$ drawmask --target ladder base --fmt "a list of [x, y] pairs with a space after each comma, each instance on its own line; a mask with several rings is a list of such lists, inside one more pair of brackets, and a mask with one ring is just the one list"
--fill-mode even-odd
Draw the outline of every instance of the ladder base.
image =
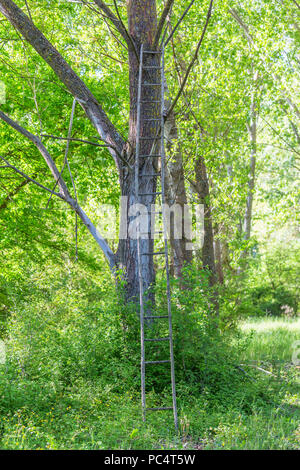
[[166, 410], [173, 410], [173, 407], [156, 407], [152, 408], [146, 408], [145, 412], [146, 411], [151, 411]]

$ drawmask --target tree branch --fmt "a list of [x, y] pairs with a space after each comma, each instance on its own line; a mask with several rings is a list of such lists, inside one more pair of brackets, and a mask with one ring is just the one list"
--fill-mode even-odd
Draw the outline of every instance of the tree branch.
[[299, 10], [300, 8], [300, 6], [296, 0], [292, 0], [295, 5], [296, 5]]
[[[124, 142], [121, 136], [113, 125], [104, 111], [91, 92], [56, 49], [36, 27], [19, 7], [11, 0], [0, 0], [0, 11], [16, 29], [47, 63], [56, 74], [61, 81], [78, 101], [97, 130], [102, 139], [113, 145], [121, 153], [124, 146]], [[116, 152], [111, 147], [110, 152], [118, 165]]]
[[[272, 70], [268, 64], [267, 60], [263, 54], [261, 54], [262, 61], [264, 65], [266, 70], [272, 77], [275, 83], [279, 82], [281, 88], [281, 92], [289, 106], [293, 109], [299, 120], [300, 118], [300, 112], [296, 103], [293, 102], [284, 86], [281, 81], [280, 76], [276, 75]], [[249, 45], [253, 45], [252, 46], [256, 52], [260, 53], [259, 47], [257, 45], [252, 35], [250, 34], [248, 26], [244, 22], [235, 9], [230, 9], [229, 11], [232, 16], [242, 29], [248, 41]]]
[[[5, 198], [3, 200], [0, 205], [0, 211], [6, 208], [14, 196], [19, 193], [20, 190], [29, 183], [29, 181], [25, 179], [24, 181], [17, 186], [14, 190], [9, 192]], [[7, 167], [7, 165], [4, 166]]]
[[191, 2], [185, 10], [178, 21], [173, 29], [170, 34], [165, 43], [165, 47], [167, 45], [170, 40], [171, 40], [177, 29], [183, 20], [185, 16], [186, 16], [188, 12], [195, 2], [195, 0], [192, 0]]
[[255, 50], [258, 50], [254, 42], [252, 35], [250, 34], [248, 26], [244, 23], [240, 17], [235, 9], [230, 9], [229, 12], [233, 17], [236, 21], [241, 27], [242, 28], [247, 39], [249, 44], [251, 44], [254, 46]]
[[128, 48], [129, 46], [129, 49], [131, 44], [131, 49], [134, 51], [138, 61], [139, 63], [139, 55], [135, 44], [131, 36], [126, 28], [125, 24], [123, 22], [119, 12], [118, 6], [116, 0], [114, 0], [114, 3], [118, 18], [124, 30], [125, 31], [129, 41]]
[[[66, 146], [64, 160], [62, 168], [60, 172], [59, 177], [56, 181], [53, 190], [55, 190], [56, 186], [60, 180], [65, 167], [68, 162], [68, 153], [70, 144], [70, 140], [72, 131], [74, 115], [75, 111], [76, 103], [76, 99], [74, 99], [73, 102], [72, 107], [70, 120], [69, 125], [68, 133], [67, 144]], [[51, 195], [47, 203], [46, 208], [47, 208], [50, 202], [52, 196]]]
[[210, 2], [206, 18], [206, 21], [199, 41], [193, 58], [189, 65], [184, 78], [182, 82], [181, 86], [171, 106], [168, 111], [167, 115], [165, 119], [167, 119], [169, 115], [170, 115], [177, 103], [183, 91], [189, 76], [194, 64], [196, 61], [198, 57], [199, 50], [203, 41], [209, 22], [211, 15], [213, 3], [213, 0], [210, 0]]
[[42, 137], [49, 138], [56, 140], [60, 140], [64, 141], [68, 140], [74, 142], [89, 144], [90, 145], [99, 147], [106, 148], [110, 145], [108, 144], [99, 144], [95, 142], [83, 139], [75, 138], [70, 138], [57, 136], [50, 134], [42, 134]]
[[[119, 16], [119, 18], [114, 15], [114, 14], [106, 4], [101, 0], [94, 0], [94, 2], [100, 10], [104, 12], [106, 16], [111, 22], [122, 36], [129, 48], [135, 50], [135, 46], [123, 22]], [[117, 9], [117, 13], [118, 15], [118, 11]]]
[[9, 163], [5, 158], [0, 155], [0, 159], [5, 162], [7, 167], [12, 169], [17, 173], [23, 177], [29, 182], [31, 182], [50, 193], [52, 194], [50, 195], [55, 195], [61, 199], [65, 200], [63, 195], [60, 193], [55, 192], [41, 184], [32, 178], [27, 175], [17, 168]]
[[0, 155], [0, 159], [6, 163], [7, 167], [13, 169], [17, 173], [24, 177], [28, 181], [33, 183], [39, 187], [51, 193], [51, 195], [55, 195], [69, 204], [75, 212], [80, 218], [84, 224], [88, 229], [103, 252], [108, 262], [110, 267], [113, 274], [115, 274], [116, 266], [116, 261], [115, 256], [111, 249], [105, 240], [100, 234], [94, 225], [79, 205], [75, 199], [69, 197], [67, 201], [62, 194], [55, 192], [39, 183], [9, 163], [5, 158]]
[[61, 177], [59, 170], [57, 168], [55, 163], [47, 150], [39, 138], [22, 127], [17, 123], [10, 118], [1, 111], [0, 112], [0, 118], [25, 137], [33, 143], [37, 148], [42, 155], [50, 170], [55, 180], [58, 184], [60, 190], [63, 195], [66, 199], [70, 196], [66, 185], [64, 181]]
[[[102, 148], [108, 148], [112, 147], [116, 152], [119, 158], [124, 164], [126, 166], [131, 170], [132, 170], [132, 168], [129, 164], [127, 160], [121, 155], [123, 154], [118, 154], [117, 149], [111, 145], [107, 143], [101, 144], [83, 139], [75, 138], [69, 138], [69, 139], [64, 137], [56, 136], [49, 134], [42, 134], [42, 137], [49, 138], [56, 140], [60, 140], [65, 141], [67, 140], [75, 142], [88, 144], [94, 146]], [[97, 138], [99, 137], [94, 137]]]
[[173, 5], [174, 1], [175, 0], [167, 0], [167, 2], [164, 8], [158, 24], [157, 30], [155, 35], [154, 44], [154, 48], [156, 48], [158, 44], [164, 25], [167, 17]]
[[27, 138], [34, 143], [44, 158], [54, 178], [58, 183], [61, 193], [55, 192], [37, 182], [10, 164], [4, 157], [0, 157], [6, 164], [10, 168], [31, 182], [50, 193], [55, 195], [69, 204], [77, 214], [86, 226], [103, 252], [114, 275], [116, 266], [116, 261], [115, 256], [110, 247], [87, 216], [76, 200], [71, 197], [65, 183], [60, 174], [53, 160], [39, 138], [23, 128], [14, 121], [7, 117], [4, 113], [0, 111], [0, 117], [12, 127]]

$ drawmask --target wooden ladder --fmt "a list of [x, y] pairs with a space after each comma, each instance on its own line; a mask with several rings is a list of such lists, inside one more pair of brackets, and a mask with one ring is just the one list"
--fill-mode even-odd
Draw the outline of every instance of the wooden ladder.
[[[141, 235], [139, 223], [137, 223], [137, 243], [139, 290], [140, 316], [141, 340], [141, 390], [143, 421], [146, 417], [146, 412], [150, 411], [167, 410], [173, 410], [175, 429], [178, 430], [178, 420], [177, 411], [173, 345], [172, 330], [171, 296], [169, 272], [168, 249], [166, 220], [165, 205], [165, 171], [166, 163], [164, 143], [164, 47], [159, 51], [150, 51], [144, 50], [142, 44], [140, 52], [140, 58], [138, 84], [137, 113], [136, 144], [135, 175], [135, 194], [137, 203], [141, 203], [141, 196], [148, 195], [139, 191], [141, 158], [159, 158], [161, 162], [161, 171], [154, 176], [161, 177], [161, 192], [152, 193], [155, 195], [161, 195], [164, 245], [163, 251], [145, 253], [141, 252]], [[163, 255], [166, 275], [167, 305], [167, 315], [158, 315], [145, 313], [144, 302], [144, 291], [141, 264], [142, 256], [153, 256], [155, 255]], [[151, 367], [160, 366], [163, 364], [170, 364], [172, 395], [172, 406], [166, 406], [151, 408], [146, 408], [146, 395], [145, 384], [146, 366]], [[160, 87], [160, 100], [155, 102], [160, 104], [160, 116], [147, 118], [143, 116], [144, 120], [151, 121], [159, 121], [160, 125], [159, 134], [154, 137], [141, 137], [141, 105], [144, 86], [151, 87]], [[168, 359], [154, 360], [146, 360], [145, 355], [145, 342], [169, 341], [169, 355]], [[145, 325], [150, 321], [163, 320], [168, 319], [168, 336], [161, 338], [145, 338]], [[153, 148], [158, 147], [154, 145], [159, 141], [161, 149], [154, 154], [150, 151], [150, 155], [140, 155], [140, 141], [143, 139], [153, 139]], [[146, 69], [156, 69], [160, 70], [161, 83], [143, 83], [143, 77]], [[146, 66], [147, 58], [153, 57], [153, 54], [159, 54], [159, 65]], [[145, 177], [153, 177], [152, 173], [151, 175], [142, 175]]]

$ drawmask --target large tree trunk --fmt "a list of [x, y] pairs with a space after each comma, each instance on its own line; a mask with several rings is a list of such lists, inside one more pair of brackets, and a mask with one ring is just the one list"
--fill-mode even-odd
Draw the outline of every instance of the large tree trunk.
[[[117, 255], [118, 265], [125, 272], [126, 280], [126, 298], [133, 300], [138, 297], [139, 290], [137, 252], [137, 242], [128, 231], [138, 213], [131, 210], [136, 201], [134, 171], [130, 171], [127, 166], [120, 170], [121, 195], [127, 197], [127, 207], [121, 228], [122, 231], [127, 233], [126, 239], [120, 239]], [[142, 43], [145, 50], [151, 50], [157, 26], [156, 0], [150, 0], [129, 0], [127, 4], [128, 14], [129, 32], [136, 45], [138, 54]], [[156, 136], [159, 130], [159, 121], [149, 121], [150, 118], [158, 118], [160, 114], [160, 104], [154, 102], [159, 100], [160, 94], [160, 87], [142, 87], [141, 122], [140, 135], [148, 138]], [[136, 53], [132, 49], [129, 53], [130, 112], [129, 133], [129, 144], [127, 149], [128, 161], [134, 165], [135, 157], [136, 127], [137, 119], [137, 100], [139, 65]], [[157, 177], [148, 178], [143, 175], [157, 173], [157, 158], [140, 158], [139, 175], [140, 186], [139, 193], [156, 193]], [[155, 195], [140, 197], [140, 202], [147, 207], [148, 223], [141, 244], [141, 253], [153, 253], [154, 242], [151, 236], [152, 228], [151, 205], [155, 204]], [[142, 276], [145, 290], [149, 289], [155, 282], [155, 274], [153, 262], [153, 256], [142, 256]], [[143, 83], [160, 83], [160, 74], [158, 69], [150, 69], [143, 72]], [[140, 140], [140, 155], [150, 155], [154, 140]], [[147, 65], [159, 65], [159, 54], [149, 55], [147, 57]], [[148, 297], [153, 300], [151, 292]], [[142, 101], [149, 101], [147, 104]]]
[[[127, 0], [128, 18], [128, 33], [121, 19], [116, 16], [103, 0], [93, 0], [99, 10], [114, 26], [128, 46], [129, 56], [130, 104], [129, 138], [127, 145], [103, 109], [87, 86], [66, 61], [59, 52], [34, 24], [34, 18], [29, 17], [11, 0], [0, 0], [0, 11], [52, 69], [58, 78], [81, 106], [106, 145], [115, 161], [119, 174], [121, 193], [128, 200], [121, 229], [122, 234], [116, 256], [112, 253], [104, 239], [99, 235], [90, 221], [75, 202], [70, 200], [67, 191], [61, 189], [59, 197], [71, 204], [96, 239], [107, 258], [114, 273], [118, 267], [124, 270], [127, 282], [126, 293], [127, 299], [135, 299], [139, 292], [137, 269], [137, 242], [128, 231], [137, 214], [130, 211], [136, 200], [134, 174], [123, 162], [133, 165], [135, 158], [136, 124], [137, 118], [138, 58], [141, 44], [147, 49], [152, 50], [162, 29], [165, 18], [172, 5], [173, 1], [168, 1], [157, 32], [157, 23], [156, 0]], [[148, 119], [160, 117], [159, 92], [159, 87], [142, 87], [142, 100], [148, 100], [141, 107], [141, 136], [149, 138], [157, 135], [159, 123]], [[139, 170], [140, 176], [139, 193], [156, 193], [157, 177], [146, 178], [145, 174], [157, 173], [157, 161], [153, 158], [141, 159]], [[142, 275], [145, 290], [154, 285], [155, 277], [152, 256], [143, 257]], [[45, 149], [35, 136], [28, 137], [28, 133], [5, 119], [10, 125], [38, 146], [51, 170], [53, 166], [46, 154]], [[152, 232], [152, 222], [150, 217], [145, 232], [145, 238], [142, 242], [142, 252], [153, 252], [153, 239], [146, 234]], [[158, 83], [160, 78], [158, 69], [151, 69], [144, 73], [143, 82]], [[182, 163], [178, 158], [181, 170], [179, 193], [177, 200], [181, 205], [185, 203]], [[149, 215], [152, 206], [155, 202], [155, 194], [142, 197], [140, 201], [146, 206]], [[141, 141], [141, 154], [150, 154], [153, 142]], [[148, 58], [148, 65], [158, 65], [159, 55], [154, 54]], [[60, 173], [52, 175], [57, 181], [62, 180]], [[181, 264], [185, 255], [178, 254]]]

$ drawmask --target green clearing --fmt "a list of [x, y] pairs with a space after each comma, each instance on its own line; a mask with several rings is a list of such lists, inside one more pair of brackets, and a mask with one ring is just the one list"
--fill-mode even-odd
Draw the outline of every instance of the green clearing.
[[[158, 412], [149, 417], [146, 424], [142, 423], [141, 414], [137, 356], [132, 362], [125, 357], [107, 363], [102, 376], [98, 377], [95, 371], [76, 370], [71, 363], [75, 359], [74, 352], [85, 346], [81, 334], [80, 321], [71, 336], [80, 344], [68, 343], [69, 324], [64, 327], [64, 344], [60, 344], [60, 355], [69, 353], [71, 360], [58, 361], [55, 351], [46, 346], [48, 357], [35, 369], [35, 357], [28, 358], [29, 344], [18, 345], [18, 364], [8, 361], [7, 366], [1, 366], [0, 399], [1, 421], [1, 449], [204, 449], [299, 449], [300, 435], [299, 369], [291, 361], [294, 341], [300, 338], [299, 320], [260, 318], [241, 323], [239, 335], [233, 340], [241, 345], [235, 361], [243, 370], [216, 364], [214, 372], [209, 369], [210, 377], [201, 387], [190, 377], [190, 384], [179, 379], [177, 383], [181, 436], [174, 435], [172, 418], [165, 412]], [[148, 393], [147, 399], [154, 404], [167, 396], [167, 391], [163, 389], [158, 392]], [[90, 351], [82, 351], [80, 361], [82, 365], [90, 362]], [[41, 331], [39, 340], [49, 340], [45, 331]], [[50, 354], [54, 362], [50, 367]], [[39, 345], [30, 344], [33, 349]]]
[[[299, 299], [300, 248], [299, 240], [300, 100], [299, 90], [300, 0], [4, 0], [0, 0], [0, 449], [300, 449], [300, 332]], [[146, 350], [146, 408], [171, 407], [169, 315], [171, 303], [177, 396], [180, 432], [176, 434], [171, 410], [149, 412], [144, 424], [141, 406], [141, 298], [147, 317], [160, 317], [145, 324]]]

